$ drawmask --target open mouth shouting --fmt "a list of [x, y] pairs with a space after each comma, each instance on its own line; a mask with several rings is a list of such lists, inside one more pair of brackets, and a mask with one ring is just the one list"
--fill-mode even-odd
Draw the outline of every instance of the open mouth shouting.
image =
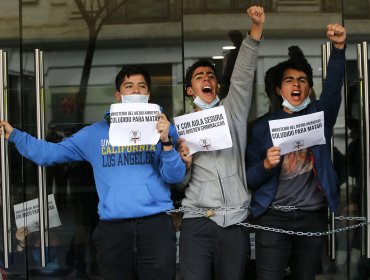
[[193, 96], [193, 98], [198, 97], [205, 103], [210, 104], [214, 101], [217, 95], [217, 80], [213, 69], [207, 66], [200, 66], [195, 70], [191, 80], [191, 86], [187, 90], [187, 94]]
[[212, 90], [211, 86], [207, 85], [203, 87], [202, 90], [203, 93], [211, 93], [212, 91]]
[[292, 101], [299, 102], [301, 99], [301, 94], [302, 96], [301, 92], [297, 91], [293, 91], [291, 94]]

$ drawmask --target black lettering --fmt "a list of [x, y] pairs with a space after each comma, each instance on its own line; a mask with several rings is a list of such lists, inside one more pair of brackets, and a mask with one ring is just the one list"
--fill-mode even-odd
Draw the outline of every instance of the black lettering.
[[109, 155], [104, 155], [103, 158], [103, 167], [110, 167], [115, 166], [115, 155], [113, 154], [107, 154]]
[[122, 166], [123, 165], [122, 154], [119, 154], [118, 157], [117, 165], [120, 166]]

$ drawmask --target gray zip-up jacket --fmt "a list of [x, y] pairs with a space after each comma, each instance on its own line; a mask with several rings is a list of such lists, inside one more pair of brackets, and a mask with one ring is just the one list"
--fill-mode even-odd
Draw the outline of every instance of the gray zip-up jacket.
[[[215, 209], [207, 212], [212, 213], [209, 218], [222, 227], [226, 227], [241, 222], [247, 218], [248, 214], [247, 206], [249, 207], [251, 199], [251, 194], [247, 186], [245, 160], [245, 152], [247, 140], [247, 120], [252, 98], [254, 75], [256, 67], [259, 42], [247, 36], [243, 41], [237, 58], [231, 79], [230, 89], [227, 97], [219, 104], [224, 106], [226, 113], [231, 135], [233, 147], [221, 150], [195, 153], [193, 157], [191, 169], [187, 174], [187, 179], [181, 186], [187, 185], [185, 192], [185, 197], [182, 201], [182, 207], [194, 208], [198, 212], [200, 207], [206, 214], [208, 209]], [[200, 217], [191, 211], [186, 211], [183, 218]]]

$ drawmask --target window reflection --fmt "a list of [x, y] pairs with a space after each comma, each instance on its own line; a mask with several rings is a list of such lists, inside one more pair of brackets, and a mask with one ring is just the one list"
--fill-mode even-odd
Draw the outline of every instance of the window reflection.
[[[160, 104], [169, 118], [192, 110], [188, 100], [183, 97], [183, 83], [184, 69], [200, 58], [212, 59], [212, 55], [223, 55], [225, 59], [213, 60], [222, 79], [221, 93], [225, 95], [234, 57], [238, 50], [222, 50], [223, 45], [237, 44], [230, 36], [232, 30], [237, 31], [245, 37], [247, 25], [244, 9], [251, 4], [261, 4], [269, 15], [261, 48], [255, 83], [255, 92], [250, 115], [252, 119], [267, 113], [269, 103], [264, 86], [264, 73], [273, 65], [287, 57], [287, 47], [296, 42], [302, 48], [314, 65], [315, 92], [321, 92], [320, 46], [324, 26], [328, 18], [337, 20], [352, 19], [346, 22], [352, 41], [370, 40], [368, 27], [370, 23], [369, 0], [332, 0], [328, 1], [312, 0], [307, 1], [287, 0], [283, 1], [271, 0], [256, 1], [242, 0], [134, 0], [93, 1], [92, 15], [96, 15], [99, 6], [109, 5], [103, 15], [111, 15], [104, 23], [96, 38], [86, 90], [86, 99], [83, 105], [85, 119], [81, 122], [76, 121], [76, 95], [79, 90], [89, 36], [88, 28], [74, 0], [24, 0], [19, 1], [0, 1], [0, 48], [8, 51], [10, 79], [9, 120], [17, 127], [35, 134], [35, 108], [33, 50], [40, 47], [45, 53], [45, 97], [46, 123], [54, 123], [63, 134], [70, 135], [69, 130], [100, 120], [113, 101], [114, 91], [113, 78], [122, 65], [138, 64], [146, 68], [152, 77], [153, 83], [151, 102]], [[97, 269], [93, 259], [94, 250], [90, 238], [91, 233], [96, 222], [95, 211], [96, 196], [88, 165], [68, 166], [67, 189], [65, 193], [60, 189], [55, 177], [49, 192], [56, 192], [57, 201], [61, 199], [60, 207], [63, 225], [58, 233], [68, 251], [63, 253], [68, 260], [67, 267], [76, 269], [75, 273], [90, 273], [89, 268]], [[10, 174], [11, 198], [13, 204], [36, 198], [37, 182], [35, 166], [11, 150]], [[347, 134], [343, 108], [334, 134], [341, 153], [346, 156], [345, 138]], [[345, 197], [343, 197], [343, 212], [351, 211]], [[348, 247], [348, 243], [340, 243], [340, 249]], [[350, 180], [357, 179], [351, 169]], [[327, 267], [335, 270], [335, 264], [331, 263]]]

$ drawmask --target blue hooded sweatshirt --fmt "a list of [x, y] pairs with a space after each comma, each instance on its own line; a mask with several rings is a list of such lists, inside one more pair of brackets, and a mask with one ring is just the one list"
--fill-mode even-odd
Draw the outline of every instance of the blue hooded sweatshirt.
[[[8, 140], [14, 143], [17, 149], [23, 156], [39, 165], [46, 166], [77, 161], [86, 161], [92, 164], [96, 187], [99, 198], [98, 211], [101, 220], [113, 220], [148, 216], [174, 208], [170, 196], [170, 184], [178, 183], [184, 179], [186, 167], [178, 153], [174, 148], [169, 151], [163, 151], [160, 142], [156, 145], [111, 146], [109, 142], [109, 124], [103, 120], [84, 128], [70, 137], [59, 143], [53, 143], [37, 139], [27, 133], [14, 129]], [[171, 125], [169, 133], [175, 144], [178, 138], [175, 128]]]

